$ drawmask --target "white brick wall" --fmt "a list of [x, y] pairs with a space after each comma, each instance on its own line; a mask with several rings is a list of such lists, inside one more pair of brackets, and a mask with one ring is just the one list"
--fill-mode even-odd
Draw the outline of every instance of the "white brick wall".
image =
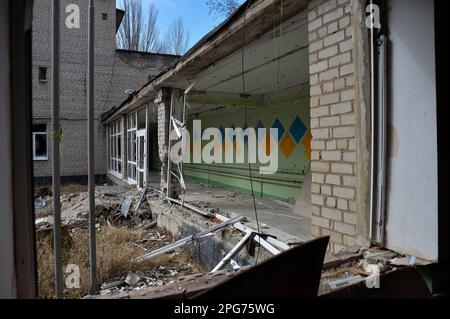
[[313, 139], [311, 144], [312, 152], [311, 168], [312, 172], [312, 191], [311, 202], [313, 206], [313, 215], [311, 232], [313, 236], [330, 236], [331, 240], [330, 249], [335, 252], [344, 247], [354, 245], [356, 241], [356, 213], [355, 209], [356, 189], [356, 152], [354, 101], [355, 96], [353, 75], [354, 69], [352, 52], [353, 46], [352, 38], [350, 0], [314, 0], [309, 3], [308, 9], [310, 49], [311, 109], [311, 123]]

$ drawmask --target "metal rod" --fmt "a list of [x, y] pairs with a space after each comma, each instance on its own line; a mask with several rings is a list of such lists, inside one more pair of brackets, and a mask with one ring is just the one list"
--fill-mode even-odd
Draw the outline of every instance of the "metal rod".
[[96, 269], [96, 251], [95, 206], [95, 172], [94, 149], [94, 78], [94, 61], [95, 57], [94, 46], [94, 35], [95, 19], [94, 0], [89, 0], [88, 38], [88, 67], [87, 100], [88, 110], [87, 114], [88, 122], [88, 185], [89, 211], [89, 248], [90, 270], [90, 294], [95, 294], [98, 290], [97, 286]]
[[[256, 242], [265, 248], [274, 255], [280, 254], [282, 252], [273, 246], [269, 241], [281, 248], [281, 249], [286, 250], [291, 249], [288, 245], [281, 242], [270, 237], [266, 240], [257, 235], [254, 238], [255, 242]], [[215, 217], [219, 220], [224, 222], [230, 219], [220, 214], [214, 214], [203, 211], [196, 207], [189, 204], [184, 203], [184, 207], [188, 208], [195, 212], [203, 215], [209, 217]], [[255, 232], [255, 230], [239, 222], [232, 225], [237, 229], [245, 233], [250, 232]], [[181, 202], [175, 199], [166, 196], [166, 199], [174, 203], [181, 205]]]
[[207, 212], [200, 209], [194, 206], [184, 202], [170, 197], [166, 197], [167, 200], [174, 203], [187, 208], [193, 211], [202, 215], [210, 218], [214, 218], [215, 216], [213, 213]]
[[181, 247], [194, 240], [210, 234], [232, 225], [245, 217], [241, 216], [237, 216], [212, 227], [207, 230], [188, 236], [168, 245], [165, 246], [143, 255], [132, 260], [132, 262], [138, 262], [152, 258], [173, 250], [177, 248]]
[[[269, 243], [269, 242], [257, 235], [254, 236], [254, 241], [259, 244], [267, 250], [273, 255], [277, 255], [281, 253], [281, 251], [276, 248]], [[250, 231], [256, 232], [255, 230], [242, 224], [243, 223], [236, 223], [232, 226], [239, 230], [243, 232], [252, 232]], [[216, 214], [216, 218], [222, 221], [224, 221], [228, 220], [228, 218], [222, 215], [218, 214]]]
[[60, 18], [60, 0], [52, 0], [52, 16], [53, 20], [52, 33], [52, 105], [52, 171], [53, 197], [54, 236], [55, 287], [56, 295], [57, 299], [63, 299], [63, 288], [62, 251], [61, 218], [60, 193], [60, 141], [59, 104], [59, 96], [60, 92], [59, 79], [59, 66], [60, 38], [59, 34]]
[[[370, 163], [370, 192], [369, 215], [370, 213], [369, 222], [369, 234], [371, 241], [373, 238], [374, 208], [374, 193], [375, 189], [374, 185], [375, 181], [375, 122], [375, 60], [376, 49], [375, 42], [374, 26], [372, 25], [370, 29], [370, 46], [371, 44], [370, 52], [371, 72], [370, 76], [371, 96], [370, 106], [371, 128], [371, 140]], [[373, 1], [371, 0], [370, 3], [371, 7], [373, 5]]]
[[239, 253], [253, 234], [252, 232], [248, 232], [239, 242], [214, 268], [211, 272], [212, 273], [213, 273], [222, 269], [229, 263], [231, 259]]
[[381, 34], [379, 41], [378, 81], [378, 97], [377, 118], [378, 122], [377, 129], [377, 149], [376, 198], [376, 223], [375, 236], [374, 240], [379, 244], [383, 244], [384, 240], [384, 228], [385, 206], [385, 192], [386, 170], [386, 154], [387, 132], [387, 100], [386, 51], [387, 40], [385, 36]]

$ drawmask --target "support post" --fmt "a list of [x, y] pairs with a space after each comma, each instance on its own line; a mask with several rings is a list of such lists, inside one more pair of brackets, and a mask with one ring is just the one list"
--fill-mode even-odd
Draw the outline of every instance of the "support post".
[[95, 294], [97, 290], [96, 265], [96, 250], [95, 215], [95, 172], [94, 149], [94, 78], [94, 27], [95, 23], [94, 6], [94, 0], [89, 0], [88, 38], [88, 67], [87, 100], [88, 110], [87, 114], [88, 122], [88, 187], [89, 209], [89, 238], [90, 278], [90, 294]]
[[173, 89], [171, 93], [170, 109], [168, 121], [169, 121], [168, 126], [168, 139], [167, 160], [167, 174], [166, 179], [167, 177], [166, 189], [167, 193], [167, 197], [171, 197], [171, 182], [172, 178], [171, 169], [171, 164], [170, 153], [172, 145], [171, 137], [172, 127], [172, 120], [174, 100], [175, 95]]
[[53, 22], [52, 29], [52, 35], [53, 39], [52, 44], [52, 151], [52, 174], [53, 196], [54, 237], [55, 289], [57, 299], [63, 299], [63, 288], [62, 255], [61, 215], [60, 196], [60, 136], [59, 109], [59, 96], [60, 92], [59, 79], [59, 63], [60, 41], [59, 31], [60, 21], [60, 0], [52, 0], [52, 18]]

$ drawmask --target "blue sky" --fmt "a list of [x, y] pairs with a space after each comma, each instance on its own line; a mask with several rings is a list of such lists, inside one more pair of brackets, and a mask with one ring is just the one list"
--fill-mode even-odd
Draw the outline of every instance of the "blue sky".
[[[159, 12], [158, 19], [158, 24], [161, 34], [165, 34], [166, 30], [174, 19], [180, 16], [183, 20], [186, 27], [190, 34], [189, 43], [189, 47], [193, 46], [200, 39], [216, 26], [222, 22], [223, 18], [216, 18], [212, 15], [209, 14], [209, 9], [206, 5], [206, 0], [142, 0], [144, 7], [144, 13], [151, 3], [155, 5]], [[239, 3], [243, 3], [245, 0], [239, 0]]]

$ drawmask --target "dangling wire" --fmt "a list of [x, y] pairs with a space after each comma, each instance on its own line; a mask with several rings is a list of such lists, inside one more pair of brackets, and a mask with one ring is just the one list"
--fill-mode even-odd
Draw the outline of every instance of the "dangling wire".
[[278, 65], [279, 49], [279, 45], [277, 39], [277, 28], [275, 18], [276, 14], [275, 12], [276, 6], [276, 2], [274, 1], [272, 5], [272, 10], [273, 30], [273, 35], [274, 55], [274, 61], [276, 61], [275, 68], [275, 77], [277, 89], [277, 92], [279, 92], [279, 70]]
[[282, 49], [283, 41], [283, 14], [284, 16], [283, 7], [283, 0], [280, 0], [280, 32], [278, 44], [278, 48], [277, 67], [277, 96], [281, 95], [280, 94], [280, 90], [281, 66], [281, 58], [283, 55], [283, 47]]
[[[248, 10], [253, 0], [249, 0], [247, 4], [246, 9], [244, 15], [243, 28], [242, 35], [241, 58], [242, 87], [244, 107], [245, 119], [245, 126], [248, 127], [248, 122], [247, 99], [246, 93], [245, 72], [245, 39], [246, 21]], [[251, 191], [256, 222], [258, 235], [260, 232], [260, 228], [258, 215], [256, 203], [255, 194], [253, 184], [253, 178], [251, 166], [249, 159], [247, 159], [248, 165], [249, 176], [251, 187]], [[261, 244], [260, 243], [260, 236], [258, 236], [259, 240], [258, 241], [259, 244], [257, 254], [255, 260], [255, 266], [258, 262]]]

